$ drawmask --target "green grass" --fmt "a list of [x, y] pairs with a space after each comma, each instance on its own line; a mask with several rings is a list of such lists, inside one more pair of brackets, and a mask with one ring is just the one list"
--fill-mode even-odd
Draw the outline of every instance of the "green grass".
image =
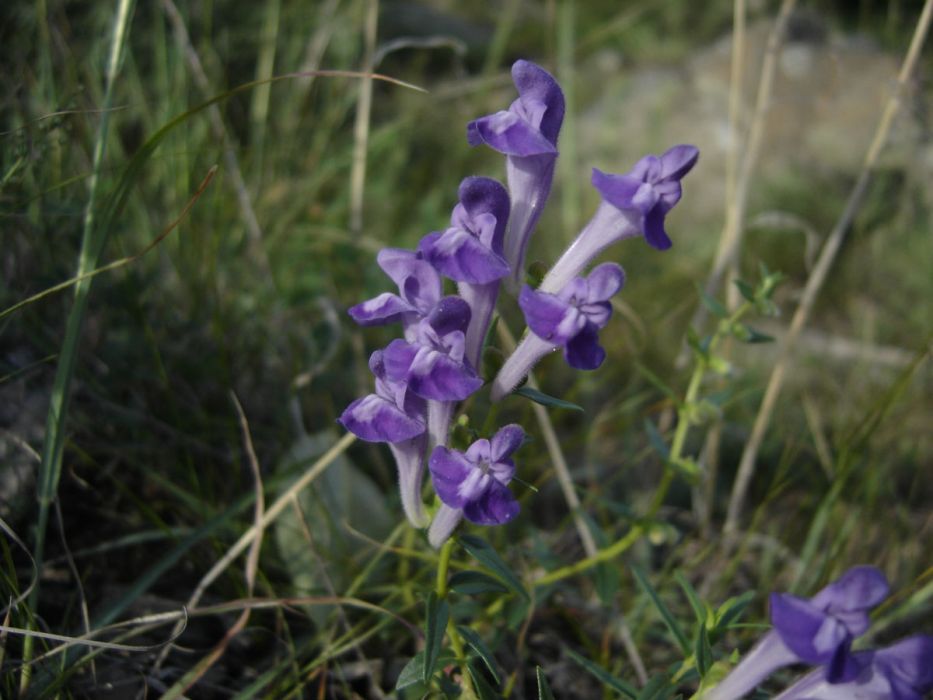
[[[101, 697], [107, 682], [119, 693], [181, 694], [187, 673], [192, 697], [374, 697], [373, 685], [388, 693], [418, 647], [423, 618], [438, 559], [420, 534], [403, 525], [390, 454], [381, 447], [357, 442], [263, 533], [253, 596], [277, 602], [251, 612], [248, 625], [202, 675], [194, 670], [234, 623], [248, 594], [242, 555], [218, 576], [198, 605], [232, 607], [190, 616], [177, 648], [158, 659], [176, 620], [147, 626], [138, 617], [181, 609], [203, 577], [253, 523], [254, 485], [231, 392], [245, 408], [268, 506], [341, 436], [334, 418], [370, 385], [365, 361], [395, 330], [356, 328], [344, 309], [387, 288], [373, 258], [380, 246], [413, 246], [424, 233], [445, 227], [460, 179], [470, 173], [504, 177], [500, 157], [465, 144], [464, 123], [513, 99], [506, 68], [519, 55], [539, 61], [573, 84], [574, 117], [565, 124], [565, 162], [532, 253], [551, 257], [589, 215], [594, 199], [580, 172], [581, 121], [605, 88], [592, 79], [601, 58], [618, 51], [623, 77], [645, 66], [676, 68], [730, 29], [732, 3], [624, 3], [512, 3], [508, 12], [384, 2], [379, 46], [399, 36], [455, 36], [464, 48], [409, 46], [387, 54], [377, 71], [428, 90], [374, 83], [362, 236], [350, 232], [350, 181], [359, 80], [351, 77], [290, 78], [235, 88], [303, 69], [307, 56], [321, 56], [314, 68], [359, 70], [365, 2], [265, 3], [245, 7], [228, 1], [178, 5], [209, 85], [200, 87], [162, 3], [139, 3], [127, 16], [124, 58], [108, 90], [107, 70], [118, 3], [7, 3], [0, 12], [0, 265], [0, 311], [97, 266], [142, 252], [181, 214], [214, 164], [220, 169], [177, 227], [146, 255], [0, 317], [0, 517], [27, 547], [4, 535], [0, 569], [3, 599], [23, 598], [2, 624], [72, 637], [84, 635], [83, 606], [93, 627], [137, 620], [98, 639], [152, 649], [127, 652], [76, 646], [43, 660], [60, 643], [11, 633], [0, 638], [0, 696]], [[720, 461], [709, 531], [699, 526], [686, 482], [675, 478], [656, 522], [618, 558], [534, 590], [534, 579], [584, 559], [543, 439], [534, 431], [520, 461], [522, 515], [508, 527], [481, 531], [535, 598], [458, 597], [450, 610], [489, 646], [510, 697], [532, 697], [539, 665], [557, 697], [598, 697], [598, 685], [572, 659], [582, 655], [627, 684], [638, 682], [614, 624], [622, 612], [651, 675], [683, 658], [668, 629], [678, 623], [691, 631], [694, 611], [672, 574], [680, 572], [712, 606], [754, 590], [745, 622], [763, 623], [769, 590], [810, 592], [854, 563], [881, 566], [899, 594], [876, 614], [877, 643], [930, 628], [930, 426], [931, 206], [922, 169], [901, 161], [885, 164], [855, 222], [808, 327], [817, 335], [798, 354], [760, 456], [738, 548], [726, 553], [717, 543], [734, 474], [775, 355], [764, 346], [735, 349], [731, 397], [723, 404]], [[620, 251], [630, 278], [615, 320], [602, 337], [610, 357], [600, 372], [580, 377], [551, 356], [538, 371], [543, 390], [586, 409], [550, 412], [600, 547], [621, 541], [650, 509], [664, 467], [643, 426], [650, 419], [670, 443], [676, 404], [637, 367], [644, 366], [683, 397], [691, 372], [675, 363], [722, 221], [671, 222], [675, 248], [661, 257], [632, 240]], [[749, 213], [791, 212], [823, 237], [834, 224], [857, 172], [813, 171], [756, 178]], [[760, 260], [787, 276], [776, 297], [786, 325], [808, 276], [803, 233], [751, 226], [741, 272], [752, 280]], [[811, 5], [831, 29], [868, 32], [897, 57], [905, 51], [921, 2], [859, 3], [858, 11], [828, 0]], [[717, 659], [748, 647], [758, 630], [730, 626], [712, 646]], [[535, 426], [529, 402], [510, 398], [494, 418]], [[684, 454], [698, 455], [709, 426], [698, 425], [684, 438]], [[220, 136], [204, 106], [214, 99], [225, 129]], [[246, 193], [235, 191], [227, 148], [243, 177]], [[262, 241], [251, 241], [245, 212], [253, 210]], [[834, 354], [837, 338], [851, 340], [855, 354]], [[626, 140], [626, 128], [605, 114], [606, 126]], [[459, 550], [450, 566], [465, 569], [469, 558]], [[719, 391], [718, 381], [707, 377], [700, 394]], [[367, 604], [334, 605], [334, 596]], [[37, 579], [29, 556], [44, 565]]]

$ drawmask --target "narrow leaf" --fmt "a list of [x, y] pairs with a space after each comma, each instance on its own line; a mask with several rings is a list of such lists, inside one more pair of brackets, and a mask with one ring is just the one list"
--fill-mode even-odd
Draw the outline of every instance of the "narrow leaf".
[[738, 596], [729, 599], [721, 605], [717, 613], [717, 623], [716, 627], [717, 631], [722, 631], [729, 628], [733, 622], [737, 621], [754, 597], [754, 591], [748, 591]]
[[712, 314], [718, 318], [723, 319], [729, 316], [727, 309], [716, 299], [701, 289], [700, 291], [701, 301]]
[[650, 419], [645, 419], [645, 429], [651, 446], [666, 463], [669, 458], [669, 448], [664, 439], [654, 424]]
[[438, 599], [436, 592], [432, 591], [429, 595], [426, 604], [425, 646], [422, 669], [422, 682], [428, 682], [434, 671], [447, 625], [449, 616], [449, 605], [446, 600]]
[[580, 655], [571, 649], [566, 648], [567, 655], [601, 682], [629, 698], [633, 700], [637, 699], [638, 692], [635, 688], [623, 680], [618, 678], [607, 671], [600, 666]]
[[[406, 663], [398, 677], [395, 687], [396, 690], [400, 690], [418, 683], [422, 683], [422, 672], [424, 664], [424, 651], [419, 651], [415, 656]], [[448, 649], [443, 649], [438, 656], [437, 662], [442, 666], [455, 662], [456, 660], [453, 654]]]
[[560, 408], [584, 412], [584, 409], [578, 405], [549, 395], [527, 386], [524, 386], [512, 392], [517, 395], [522, 396], [547, 407]]
[[743, 341], [750, 344], [758, 344], [774, 342], [774, 337], [759, 331], [749, 326], [745, 326], [747, 333]]
[[700, 598], [698, 593], [686, 577], [678, 570], [673, 576], [685, 594], [695, 614], [698, 624], [704, 625], [707, 617], [707, 606]]
[[648, 580], [646, 575], [636, 566], [632, 566], [632, 571], [641, 588], [647, 593], [655, 607], [658, 611], [669, 630], [685, 655], [690, 653], [690, 645], [686, 637], [673, 616], [661, 600], [656, 591]]
[[555, 700], [542, 669], [539, 665], [536, 669], [536, 674], [538, 689], [538, 700]]
[[642, 689], [637, 697], [637, 700], [666, 700], [671, 697], [676, 690], [676, 686], [672, 686], [669, 678], [665, 675], [660, 675], [650, 679]]
[[495, 668], [494, 656], [480, 636], [476, 632], [469, 628], [464, 626], [457, 626], [457, 629], [466, 642], [480, 657], [495, 680], [497, 684], [501, 682]]
[[501, 700], [501, 696], [488, 682], [481, 671], [471, 662], [467, 662], [467, 669], [473, 681], [474, 688], [480, 700]]
[[498, 576], [506, 586], [526, 599], [529, 599], [529, 595], [518, 578], [498, 555], [489, 543], [478, 537], [470, 535], [463, 535], [458, 538], [462, 546], [479, 562]]
[[466, 595], [475, 595], [489, 592], [498, 593], [507, 592], [508, 588], [497, 579], [482, 572], [476, 571], [460, 571], [451, 576], [448, 584], [450, 589]]
[[747, 283], [741, 280], [735, 280], [734, 284], [737, 288], [744, 299], [753, 303], [756, 301], [754, 288]]
[[409, 660], [403, 668], [396, 682], [395, 689], [401, 690], [417, 683], [422, 682], [422, 673], [424, 665], [424, 651], [419, 651], [413, 658]]
[[698, 632], [694, 647], [694, 656], [697, 669], [701, 676], [705, 676], [713, 662], [713, 657], [707, 628], [705, 624], [698, 625]]

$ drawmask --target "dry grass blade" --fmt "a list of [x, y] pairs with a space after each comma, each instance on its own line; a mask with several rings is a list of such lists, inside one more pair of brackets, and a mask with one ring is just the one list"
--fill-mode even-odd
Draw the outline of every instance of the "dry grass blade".
[[[226, 553], [205, 575], [198, 584], [187, 603], [188, 609], [194, 609], [206, 590], [232, 563], [244, 551], [260, 536], [263, 529], [276, 519], [291, 502], [295, 495], [312, 483], [322, 472], [357, 439], [352, 433], [348, 433], [322, 456], [264, 512], [261, 518], [248, 529]], [[167, 653], [163, 652], [156, 664], [156, 669], [162, 664]]]
[[753, 476], [758, 453], [777, 401], [796, 341], [808, 319], [816, 298], [826, 279], [845, 236], [865, 197], [871, 177], [881, 151], [887, 141], [893, 121], [900, 107], [902, 95], [913, 72], [928, 32], [933, 12], [933, 0], [926, 0], [910, 45], [898, 75], [897, 85], [882, 114], [873, 139], [867, 151], [860, 174], [841, 215], [825, 243], [813, 272], [810, 276], [781, 347], [780, 355], [773, 369], [750, 436], [743, 452], [730, 499], [724, 530], [724, 544], [728, 547], [737, 529], [747, 491]]
[[[358, 234], [362, 228], [362, 214], [366, 172], [367, 154], [372, 98], [372, 79], [361, 80], [354, 129], [354, 145], [350, 184], [350, 230]], [[371, 72], [374, 64], [379, 4], [378, 0], [368, 0], [366, 14], [364, 34], [365, 38], [365, 54], [363, 60], [364, 72]]]
[[[242, 407], [235, 394], [231, 390], [231, 399], [236, 410], [243, 438], [247, 461], [253, 478], [255, 491], [254, 528], [257, 534], [253, 539], [248, 552], [245, 565], [245, 577], [248, 595], [252, 596], [254, 588], [264, 530], [263, 519], [265, 504], [261, 472], [252, 441], [248, 421]], [[245, 627], [249, 619], [252, 608], [245, 606], [238, 618], [211, 652], [205, 656], [178, 681], [161, 696], [165, 700], [172, 700], [179, 697], [198, 682], [209, 669], [222, 657], [230, 643]], [[160, 661], [165, 658], [172, 648], [168, 645], [162, 650]]]
[[[734, 173], [734, 184], [726, 189], [731, 200], [727, 202], [726, 221], [720, 239], [714, 263], [704, 289], [709, 296], [716, 296], [727, 268], [736, 260], [741, 245], [751, 180], [757, 164], [764, 132], [765, 118], [770, 106], [774, 76], [777, 69], [780, 49], [783, 42], [789, 18], [796, 4], [796, 0], [783, 0], [779, 13], [768, 39], [765, 57], [762, 67], [755, 107], [747, 139], [743, 149], [740, 167]], [[692, 327], [698, 328], [706, 318], [706, 306], [700, 304], [691, 323]], [[740, 70], [734, 69], [733, 81], [741, 74]], [[730, 99], [730, 103], [737, 101], [738, 97]], [[737, 104], [730, 109], [739, 110]], [[733, 84], [732, 89], [736, 90], [737, 86]]]

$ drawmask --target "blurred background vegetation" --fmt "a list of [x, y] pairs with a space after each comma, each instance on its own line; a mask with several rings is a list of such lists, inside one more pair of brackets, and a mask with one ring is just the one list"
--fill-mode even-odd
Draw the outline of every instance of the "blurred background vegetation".
[[[179, 215], [213, 164], [220, 172], [174, 232], [141, 259], [95, 278], [76, 358], [59, 493], [60, 513], [49, 526], [36, 620], [17, 607], [12, 622], [80, 635], [85, 602], [92, 621], [179, 608], [201, 577], [250, 524], [253, 485], [231, 392], [242, 402], [269, 499], [341, 436], [334, 419], [353, 398], [368, 391], [367, 354], [391, 340], [393, 329], [356, 329], [344, 309], [388, 288], [373, 258], [381, 246], [412, 246], [425, 233], [445, 227], [460, 179], [473, 173], [505, 178], [501, 156], [466, 145], [465, 122], [504, 107], [515, 97], [507, 69], [517, 57], [532, 59], [556, 73], [570, 101], [555, 188], [531, 249], [530, 260], [551, 261], [585, 223], [598, 200], [588, 183], [590, 166], [623, 173], [642, 155], [685, 142], [700, 146], [702, 156], [668, 225], [676, 246], [663, 256], [634, 240], [607, 253], [629, 272], [616, 319], [602, 336], [610, 357], [600, 371], [581, 377], [549, 357], [538, 371], [544, 390], [586, 408], [586, 413], [552, 412], [580, 494], [595, 527], [609, 540], [619, 537], [650, 499], [661, 472], [643, 425], [648, 419], [669, 430], [672, 402], [648, 377], [648, 371], [682, 393], [690, 370], [676, 363], [724, 222], [732, 2], [522, 0], [469, 4], [441, 0], [185, 1], [136, 2], [114, 93], [99, 187], [101, 201], [130, 184], [125, 206], [111, 224], [101, 262], [139, 253]], [[716, 542], [734, 472], [776, 353], [775, 345], [735, 348], [712, 521], [701, 528], [684, 484], [672, 490], [663, 512], [667, 524], [627, 556], [658, 574], [659, 590], [677, 597], [668, 573], [680, 569], [713, 601], [755, 589], [752, 619], [762, 620], [767, 591], [793, 585], [805, 592], [852, 563], [882, 567], [911, 606], [893, 608], [881, 635], [912, 629], [931, 610], [933, 407], [929, 361], [933, 290], [933, 183], [928, 47], [864, 206], [857, 216], [799, 347], [749, 494], [746, 545], [723, 561]], [[760, 327], [780, 339], [823, 239], [838, 218], [859, 169], [922, 4], [919, 0], [801, 1], [781, 53], [758, 167], [752, 178], [741, 274], [753, 280], [760, 261], [787, 276], [776, 301], [784, 314]], [[76, 275], [116, 2], [14, 1], [0, 5], [0, 310]], [[382, 446], [356, 444], [270, 532], [262, 549], [256, 594], [270, 597], [347, 591], [418, 622], [421, 588], [429, 584], [432, 566], [385, 552], [374, 569], [365, 568], [401, 516], [390, 458]], [[238, 692], [378, 697], [415, 650], [409, 632], [366, 611], [279, 608], [257, 614], [191, 697], [228, 697]], [[628, 616], [647, 662], [655, 668], [671, 660], [636, 584], [620, 563], [550, 590], [533, 614], [522, 608], [505, 629], [486, 632], [519, 697], [531, 693], [534, 664], [543, 665], [560, 697], [594, 697], [561, 650], [565, 643], [627, 676], [624, 657], [593, 593]], [[73, 294], [69, 288], [0, 319], [0, 516], [32, 547], [36, 517], [36, 477], [52, 387]], [[519, 572], [583, 556], [539, 435], [521, 459], [523, 511], [518, 521], [489, 535]], [[45, 686], [82, 696], [129, 697], [144, 685], [159, 693], [180, 678], [229, 626], [233, 616], [196, 619], [157, 673], [153, 654], [106, 655]], [[150, 154], [145, 143], [170, 120], [246, 82], [317, 69], [364, 70], [372, 69], [427, 90], [374, 81], [370, 117], [357, 126], [361, 81], [347, 76], [295, 77], [240, 90], [183, 119]], [[750, 0], [743, 115], [751, 113], [765, 41], [778, 3]], [[26, 555], [6, 542], [3, 596], [15, 598], [32, 577]], [[207, 603], [247, 595], [238, 564], [211, 586]], [[21, 639], [8, 638], [3, 696], [14, 696]], [[354, 149], [366, 138], [361, 208], [353, 204]], [[350, 655], [335, 654], [341, 623], [364, 638]], [[503, 415], [533, 426], [528, 403], [510, 398]], [[827, 501], [855, 435], [858, 451], [847, 457], [845, 490]], [[365, 26], [375, 10], [377, 35], [368, 53]], [[144, 166], [131, 182], [125, 168], [135, 155]], [[406, 546], [426, 550], [419, 535], [405, 533]], [[690, 452], [700, 452], [703, 430], [696, 430]], [[164, 627], [141, 639], [164, 641]]]

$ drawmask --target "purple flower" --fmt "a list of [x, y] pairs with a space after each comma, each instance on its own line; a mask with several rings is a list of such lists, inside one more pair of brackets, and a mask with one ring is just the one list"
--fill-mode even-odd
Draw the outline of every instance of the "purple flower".
[[492, 383], [492, 397], [495, 402], [509, 392], [522, 380], [540, 359], [557, 347], [563, 347], [565, 360], [574, 368], [589, 370], [599, 368], [605, 357], [605, 350], [599, 345], [598, 333], [609, 321], [612, 311], [609, 300], [624, 285], [625, 275], [621, 267], [614, 263], [604, 263], [594, 268], [588, 277], [576, 277], [556, 294], [532, 290], [525, 285], [518, 299], [530, 331], [507, 360]]
[[471, 317], [469, 305], [458, 297], [445, 297], [435, 307], [429, 316], [418, 323], [414, 330], [414, 341], [394, 340], [383, 352], [386, 375], [392, 381], [405, 383], [410, 391], [423, 398], [441, 402], [463, 400], [476, 391], [483, 383], [465, 356], [465, 332]]
[[472, 121], [466, 126], [469, 145], [485, 144], [507, 156], [507, 178], [512, 201], [512, 214], [505, 240], [505, 257], [511, 268], [515, 280], [520, 280], [523, 274], [525, 251], [532, 232], [550, 192], [557, 152], [556, 145], [565, 110], [565, 100], [559, 85], [549, 73], [533, 63], [519, 59], [512, 67], [512, 74], [519, 96], [508, 109]]
[[603, 200], [593, 217], [576, 239], [548, 273], [540, 286], [541, 291], [553, 293], [561, 289], [584, 269], [587, 264], [608, 246], [622, 239], [643, 235], [649, 244], [661, 251], [671, 246], [671, 242], [664, 229], [664, 218], [681, 197], [680, 181], [693, 167], [697, 161], [699, 153], [695, 146], [680, 145], [672, 148], [659, 157], [651, 155], [643, 157], [628, 174], [620, 175], [593, 170], [592, 183], [600, 193]]
[[466, 335], [466, 356], [475, 366], [479, 363], [483, 342], [491, 320], [499, 290], [499, 280], [509, 275], [510, 268], [503, 256], [503, 241], [510, 208], [508, 194], [503, 186], [492, 178], [470, 177], [463, 180], [459, 189], [459, 202], [453, 210], [450, 227], [444, 231], [430, 234], [421, 241], [418, 252], [442, 274], [457, 281], [459, 294], [470, 305], [472, 316]]
[[695, 146], [679, 145], [670, 149], [660, 156], [649, 155], [642, 158], [627, 175], [607, 174], [594, 168], [592, 181], [594, 186], [606, 201], [619, 209], [638, 212], [642, 219], [642, 226], [646, 240], [651, 246], [662, 251], [672, 246], [672, 242], [664, 230], [664, 216], [678, 203], [682, 193], [680, 181], [696, 163], [699, 153]]
[[515, 464], [509, 457], [522, 443], [524, 432], [520, 426], [512, 424], [501, 428], [491, 440], [481, 439], [474, 442], [465, 453], [439, 446], [434, 449], [428, 462], [434, 488], [443, 504], [455, 509], [461, 509], [468, 520], [479, 525], [494, 525], [507, 523], [519, 513], [519, 505], [507, 487], [515, 472]]
[[370, 357], [369, 366], [375, 377], [375, 393], [353, 401], [344, 411], [338, 421], [348, 430], [364, 441], [396, 443], [414, 438], [425, 432], [425, 403], [423, 399], [409, 391], [407, 385], [404, 381], [393, 380], [387, 377], [383, 351], [377, 350]]
[[375, 377], [376, 392], [354, 401], [344, 411], [338, 420], [348, 430], [361, 439], [372, 442], [389, 442], [397, 466], [401, 501], [407, 517], [414, 527], [424, 527], [427, 523], [421, 498], [421, 486], [424, 469], [424, 455], [426, 443], [425, 400], [409, 391], [405, 382], [390, 379], [386, 373], [383, 351], [377, 350], [370, 357], [369, 366]]
[[387, 248], [378, 253], [377, 262], [383, 270], [398, 286], [399, 294], [384, 293], [374, 298], [351, 307], [348, 312], [357, 323], [364, 326], [382, 325], [398, 322], [403, 323], [406, 336], [413, 341], [413, 330], [419, 321], [428, 316], [441, 299], [442, 289], [441, 280], [436, 270], [417, 253], [403, 249]]
[[459, 190], [459, 203], [455, 206], [451, 218], [451, 226], [444, 231], [431, 234], [421, 241], [419, 249], [425, 259], [440, 273], [456, 281], [477, 284], [485, 284], [501, 279], [509, 274], [509, 267], [502, 254], [505, 228], [509, 214], [509, 198], [505, 189], [498, 181], [484, 177], [468, 177], [462, 181]]
[[596, 267], [587, 278], [577, 277], [556, 295], [532, 290], [526, 285], [521, 292], [519, 304], [523, 311], [529, 328], [536, 336], [556, 346], [563, 346], [565, 359], [573, 368], [591, 370], [600, 366], [605, 357], [605, 351], [598, 345], [598, 331], [606, 326], [613, 312], [609, 299], [623, 287], [625, 277], [624, 272], [618, 264], [606, 263]]
[[933, 689], [933, 635], [916, 635], [902, 640], [884, 649], [857, 652], [853, 655], [854, 663], [858, 668], [857, 675], [848, 682], [832, 683], [827, 677], [824, 669], [819, 669], [809, 674], [776, 697], [776, 700], [922, 700], [924, 694]]
[[864, 566], [852, 568], [838, 580], [830, 584], [809, 600], [788, 594], [772, 593], [770, 600], [772, 626], [783, 643], [800, 661], [810, 664], [826, 665], [828, 678], [834, 682], [851, 671], [848, 666], [850, 642], [869, 628], [868, 611], [887, 597], [889, 586], [883, 574], [875, 568]]
[[728, 676], [704, 696], [704, 700], [731, 700], [744, 696], [777, 669], [797, 662], [824, 666], [825, 677], [832, 683], [851, 680], [859, 672], [850, 652], [851, 642], [868, 628], [868, 611], [882, 601], [889, 593], [889, 586], [883, 574], [873, 567], [859, 566], [851, 569], [808, 600], [787, 594], [771, 594], [771, 618], [774, 630], [765, 635]]

